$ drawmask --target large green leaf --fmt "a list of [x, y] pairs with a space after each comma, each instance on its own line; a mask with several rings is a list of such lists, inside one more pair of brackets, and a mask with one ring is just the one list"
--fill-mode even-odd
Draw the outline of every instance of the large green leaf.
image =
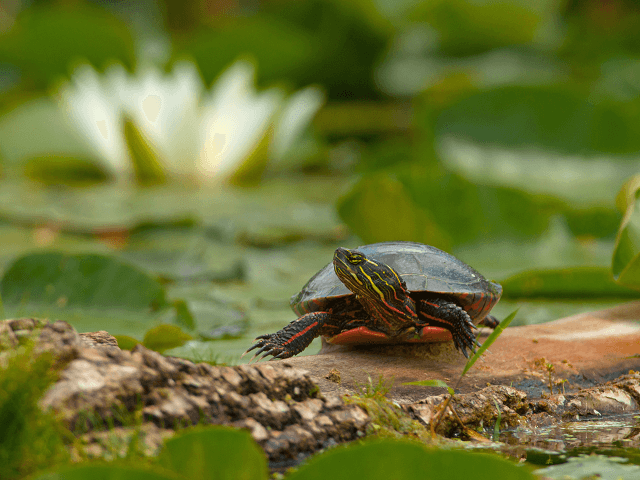
[[102, 68], [112, 61], [117, 60], [129, 67], [134, 65], [134, 46], [132, 37], [125, 24], [104, 10], [86, 5], [74, 5], [74, 8], [42, 6], [28, 8], [19, 15], [15, 24], [0, 39], [0, 61], [13, 63], [42, 84], [46, 85], [61, 76], [67, 75], [74, 62], [81, 60], [88, 61], [98, 68]]
[[82, 307], [101, 309], [105, 308], [145, 310], [163, 308], [166, 303], [163, 287], [155, 280], [133, 267], [116, 259], [107, 256], [94, 254], [68, 254], [51, 252], [30, 254], [20, 258], [5, 272], [0, 285], [2, 296], [6, 305], [32, 304], [73, 308]]
[[140, 467], [109, 465], [77, 465], [79, 466], [64, 467], [56, 469], [49, 473], [45, 473], [31, 477], [35, 480], [84, 480], [88, 479], [97, 480], [184, 480], [183, 476], [171, 472], [155, 471], [152, 468], [144, 469]]
[[27, 315], [44, 317], [69, 321], [80, 331], [108, 330], [111, 334], [125, 334], [141, 337], [149, 327], [160, 322], [167, 306], [164, 288], [154, 279], [132, 266], [112, 257], [95, 254], [70, 254], [50, 252], [28, 254], [16, 260], [6, 271], [0, 284], [0, 291], [7, 314], [12, 316]]
[[535, 478], [527, 469], [494, 455], [456, 450], [444, 450], [428, 449], [418, 443], [395, 440], [383, 440], [333, 449], [318, 456], [289, 476], [286, 480], [312, 480], [316, 479], [351, 480], [358, 478], [373, 480], [413, 480], [417, 479], [452, 480], [472, 478], [476, 480], [491, 479], [531, 479]]
[[158, 458], [160, 465], [189, 479], [234, 480], [259, 480], [268, 478], [267, 464], [265, 454], [258, 446], [248, 432], [241, 430], [224, 427], [208, 427], [190, 430], [175, 436], [166, 442], [165, 446]]

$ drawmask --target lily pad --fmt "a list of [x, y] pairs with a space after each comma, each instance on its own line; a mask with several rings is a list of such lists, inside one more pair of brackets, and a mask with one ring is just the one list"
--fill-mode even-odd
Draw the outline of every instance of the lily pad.
[[16, 260], [6, 271], [0, 284], [0, 292], [8, 314], [41, 316], [70, 321], [79, 331], [105, 329], [114, 334], [139, 335], [160, 319], [159, 315], [167, 306], [164, 288], [154, 279], [132, 266], [109, 256], [93, 254], [69, 254], [54, 252], [27, 254]]
[[219, 480], [235, 480], [244, 479], [259, 480], [268, 478], [267, 462], [264, 453], [258, 446], [248, 432], [241, 430], [224, 427], [207, 427], [192, 430], [178, 434], [167, 441], [158, 458], [160, 465], [179, 474], [185, 478], [201, 479], [212, 478]]
[[144, 468], [127, 466], [107, 465], [80, 465], [76, 466], [58, 468], [51, 472], [33, 476], [33, 480], [83, 480], [90, 478], [93, 480], [184, 480], [183, 476], [172, 472], [156, 471], [150, 468]]
[[162, 324], [154, 327], [147, 331], [143, 340], [143, 345], [147, 348], [162, 353], [166, 350], [184, 345], [188, 341], [194, 338], [191, 335], [187, 334], [181, 330], [181, 328], [175, 325]]
[[508, 278], [500, 282], [503, 288], [505, 298], [635, 298], [640, 297], [640, 293], [636, 291], [618, 284], [614, 282], [610, 269], [606, 267], [575, 267], [569, 268], [546, 270], [534, 270], [521, 273]]
[[413, 480], [417, 478], [442, 480], [467, 478], [484, 479], [508, 478], [514, 480], [535, 478], [527, 469], [494, 455], [456, 450], [428, 449], [416, 442], [393, 440], [383, 440], [333, 449], [318, 456], [289, 476], [287, 480], [309, 480], [330, 478], [334, 480], [361, 478], [375, 480], [382, 479]]

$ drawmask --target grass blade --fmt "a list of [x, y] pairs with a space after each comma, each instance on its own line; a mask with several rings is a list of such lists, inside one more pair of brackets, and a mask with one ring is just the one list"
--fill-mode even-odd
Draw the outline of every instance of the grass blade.
[[500, 335], [504, 329], [508, 327], [508, 326], [515, 317], [519, 309], [517, 309], [504, 319], [500, 323], [489, 336], [474, 355], [470, 358], [465, 367], [461, 375], [464, 376], [467, 372], [475, 363], [478, 359]]
[[450, 395], [452, 395], [455, 393], [453, 388], [452, 388], [445, 382], [441, 380], [425, 380], [423, 381], [419, 381], [402, 383], [402, 385], [430, 386], [435, 387], [442, 387], [447, 388]]

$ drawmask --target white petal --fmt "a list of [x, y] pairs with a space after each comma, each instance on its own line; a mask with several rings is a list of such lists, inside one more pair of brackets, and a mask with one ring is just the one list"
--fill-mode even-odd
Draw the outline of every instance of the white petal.
[[310, 86], [299, 91], [290, 96], [281, 112], [278, 120], [275, 125], [274, 130], [273, 143], [270, 145], [272, 158], [276, 161], [281, 160], [301, 136], [325, 101], [325, 96], [323, 91], [318, 87]]
[[98, 75], [91, 66], [80, 66], [74, 73], [70, 82], [62, 87], [59, 93], [61, 106], [68, 118], [88, 141], [105, 167], [114, 174], [119, 175], [131, 172], [131, 164], [122, 133], [121, 118], [121, 112], [119, 106], [113, 99]]

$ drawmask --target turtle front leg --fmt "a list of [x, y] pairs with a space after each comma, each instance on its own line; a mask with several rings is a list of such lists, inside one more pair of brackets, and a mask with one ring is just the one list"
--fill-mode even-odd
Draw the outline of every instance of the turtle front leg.
[[468, 358], [467, 349], [475, 353], [475, 346], [479, 344], [473, 331], [476, 328], [471, 319], [465, 310], [454, 303], [443, 299], [434, 299], [432, 300], [420, 300], [416, 302], [418, 307], [418, 316], [419, 320], [418, 327], [423, 326], [434, 326], [444, 328], [450, 331], [452, 335], [455, 347], [460, 351]]
[[291, 322], [282, 329], [275, 333], [262, 335], [257, 337], [255, 342], [243, 355], [257, 348], [258, 349], [250, 361], [251, 361], [261, 354], [260, 360], [269, 355], [281, 359], [288, 358], [301, 352], [311, 343], [314, 338], [320, 335], [320, 331], [330, 316], [327, 312], [314, 312], [305, 315]]

